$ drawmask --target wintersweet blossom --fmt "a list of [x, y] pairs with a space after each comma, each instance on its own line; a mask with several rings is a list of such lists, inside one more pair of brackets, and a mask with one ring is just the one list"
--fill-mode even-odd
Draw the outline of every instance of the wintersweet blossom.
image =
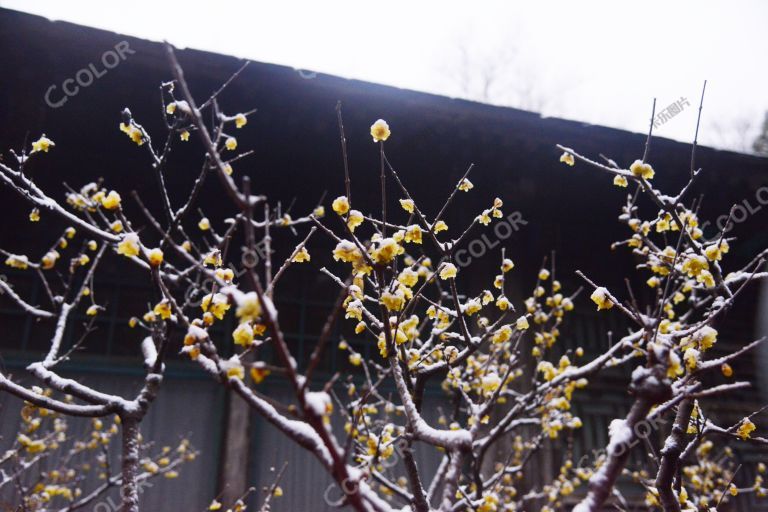
[[613, 184], [616, 186], [621, 187], [627, 187], [628, 185], [628, 181], [625, 176], [621, 175], [616, 175], [613, 180]]
[[256, 363], [250, 370], [250, 374], [251, 378], [255, 384], [260, 384], [270, 375], [271, 371], [262, 363]]
[[350, 231], [354, 232], [357, 227], [361, 225], [364, 221], [363, 214], [359, 211], [353, 209], [349, 211], [349, 215], [347, 221], [347, 226], [349, 227]]
[[343, 215], [350, 211], [350, 205], [347, 196], [338, 196], [332, 203], [332, 209], [339, 215]]
[[634, 176], [643, 178], [649, 180], [653, 178], [655, 174], [655, 172], [650, 164], [645, 163], [641, 160], [635, 160], [630, 166], [630, 170]]
[[237, 305], [236, 315], [241, 321], [256, 320], [262, 315], [262, 307], [256, 292], [249, 292], [236, 297]]
[[598, 311], [605, 309], [609, 309], [613, 307], [613, 303], [610, 298], [607, 289], [603, 287], [597, 287], [594, 291], [590, 297], [591, 299], [597, 306]]
[[158, 248], [153, 248], [148, 252], [147, 257], [149, 262], [151, 266], [155, 267], [159, 267], [163, 261], [164, 255], [162, 250]]
[[292, 262], [298, 263], [307, 262], [311, 261], [311, 254], [307, 251], [306, 247], [302, 246], [292, 259]]
[[241, 380], [244, 378], [244, 370], [243, 366], [238, 357], [235, 355], [230, 358], [220, 363], [220, 367], [225, 373], [228, 378], [235, 378]]
[[153, 307], [153, 312], [157, 315], [162, 319], [165, 320], [170, 318], [172, 313], [172, 309], [169, 301], [164, 299]]
[[499, 388], [501, 384], [501, 379], [498, 374], [494, 373], [488, 373], [482, 377], [481, 382], [482, 390], [487, 394], [491, 394]]
[[451, 263], [445, 263], [441, 268], [439, 274], [440, 278], [443, 280], [451, 279], [456, 277], [458, 271], [455, 265]]
[[743, 440], [748, 439], [751, 435], [751, 434], [756, 428], [755, 424], [748, 418], [744, 418], [739, 426], [737, 430], [737, 435]]
[[370, 129], [370, 133], [374, 142], [381, 142], [385, 141], [390, 137], [391, 133], [390, 129], [386, 121], [379, 119], [373, 123]]
[[104, 208], [108, 210], [114, 210], [120, 207], [121, 203], [121, 196], [116, 191], [112, 190], [101, 200], [101, 203]]
[[575, 165], [575, 161], [574, 157], [571, 153], [565, 152], [560, 156], [560, 162], [564, 163], [570, 166], [574, 166]]
[[399, 202], [401, 206], [406, 212], [410, 213], [414, 213], [414, 209], [415, 205], [413, 200], [411, 199], [400, 199]]
[[198, 223], [198, 227], [201, 231], [205, 231], [210, 230], [211, 227], [209, 219], [206, 217], [202, 217]]
[[245, 348], [249, 347], [252, 343], [254, 339], [253, 329], [247, 321], [243, 323], [239, 324], [237, 328], [233, 331], [232, 336], [234, 343], [241, 346]]
[[137, 256], [140, 252], [140, 243], [138, 235], [134, 233], [127, 233], [123, 238], [118, 244], [117, 249], [118, 254], [123, 255], [127, 257], [133, 257]]
[[474, 186], [468, 179], [464, 178], [457, 186], [458, 190], [465, 192], [467, 192], [473, 188], [474, 188]]
[[31, 153], [44, 152], [48, 152], [49, 148], [55, 147], [55, 143], [50, 139], [43, 134], [38, 140], [32, 143], [32, 149]]
[[235, 117], [234, 119], [236, 128], [241, 128], [247, 124], [247, 118], [244, 114], [240, 113], [238, 113]]
[[140, 146], [145, 143], [144, 137], [141, 130], [132, 122], [128, 123], [130, 124], [122, 123], [120, 125], [120, 130], [124, 133], [135, 143]]
[[40, 212], [38, 208], [34, 208], [30, 211], [29, 218], [30, 222], [39, 222], [40, 218]]
[[5, 261], [5, 263], [7, 266], [21, 270], [26, 270], [29, 266], [29, 261], [27, 256], [23, 255], [9, 255]]
[[225, 142], [225, 146], [227, 150], [234, 151], [237, 147], [237, 139], [233, 137], [228, 137]]
[[230, 309], [230, 305], [227, 300], [227, 297], [221, 293], [216, 293], [214, 294], [208, 294], [204, 296], [201, 302], [201, 309], [205, 312], [211, 313], [216, 319], [222, 320], [226, 312]]
[[444, 221], [440, 220], [433, 224], [433, 232], [435, 233], [439, 233], [448, 229], [447, 225]]

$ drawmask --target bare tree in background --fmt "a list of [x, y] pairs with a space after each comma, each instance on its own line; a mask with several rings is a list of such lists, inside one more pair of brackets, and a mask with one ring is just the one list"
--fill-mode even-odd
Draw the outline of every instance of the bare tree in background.
[[760, 131], [757, 137], [754, 141], [752, 145], [752, 149], [756, 154], [764, 156], [768, 156], [768, 112], [766, 112], [761, 126]]

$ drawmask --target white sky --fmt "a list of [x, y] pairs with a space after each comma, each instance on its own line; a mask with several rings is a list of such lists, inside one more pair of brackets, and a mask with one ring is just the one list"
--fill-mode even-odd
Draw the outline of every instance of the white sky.
[[[702, 82], [708, 80], [700, 141], [705, 144], [742, 150], [750, 145], [768, 107], [768, 34], [768, 2], [762, 0], [692, 1], [646, 0], [642, 2], [580, 0], [548, 1], [359, 1], [220, 1], [132, 0], [128, 2], [97, 2], [78, 0], [0, 0], [1, 6], [153, 40], [167, 39], [177, 46], [195, 48], [434, 93], [485, 99], [489, 102], [539, 110], [545, 114], [642, 132], [646, 132], [652, 99], [657, 96], [659, 110], [684, 96], [691, 106], [655, 130], [659, 135], [686, 141], [692, 140]], [[495, 78], [486, 95], [481, 92], [483, 77]]]

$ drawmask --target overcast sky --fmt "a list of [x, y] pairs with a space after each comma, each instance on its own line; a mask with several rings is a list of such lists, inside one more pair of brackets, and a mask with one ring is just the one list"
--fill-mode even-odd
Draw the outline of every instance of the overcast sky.
[[692, 140], [702, 82], [708, 80], [700, 142], [721, 147], [744, 149], [757, 132], [768, 106], [768, 34], [768, 2], [763, 0], [695, 1], [648, 0], [641, 2], [593, 1], [377, 1], [246, 1], [206, 2], [163, 0], [132, 0], [128, 2], [95, 2], [76, 0], [0, 0], [1, 6], [153, 40], [167, 39], [179, 47], [190, 47], [429, 92], [527, 108], [551, 115], [642, 132], [646, 132], [653, 97], [659, 110], [684, 98], [684, 110], [658, 127], [657, 134], [685, 141]]

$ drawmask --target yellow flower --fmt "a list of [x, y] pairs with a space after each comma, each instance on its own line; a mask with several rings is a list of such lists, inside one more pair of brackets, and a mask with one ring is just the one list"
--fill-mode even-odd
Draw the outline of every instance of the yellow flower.
[[333, 201], [332, 205], [332, 209], [339, 215], [343, 215], [347, 213], [350, 209], [350, 205], [347, 196], [339, 196]]
[[217, 268], [215, 272], [216, 277], [226, 282], [231, 282], [234, 278], [234, 271], [230, 268]]
[[359, 334], [365, 331], [366, 327], [367, 327], [366, 323], [361, 321], [356, 325], [354, 330], [356, 334]]
[[465, 178], [459, 183], [457, 187], [459, 191], [467, 192], [473, 188], [474, 186], [469, 180]]
[[143, 135], [140, 129], [138, 128], [131, 122], [130, 124], [120, 123], [120, 130], [125, 133], [135, 143], [140, 146], [145, 142]]
[[516, 328], [519, 330], [525, 330], [529, 328], [529, 323], [526, 316], [520, 316], [516, 321]]
[[38, 140], [32, 143], [32, 149], [31, 153], [41, 152], [48, 152], [49, 148], [55, 147], [54, 142], [43, 134]]
[[342, 240], [337, 245], [333, 252], [333, 260], [353, 263], [362, 258], [362, 254], [355, 244], [347, 240]]
[[210, 223], [209, 219], [206, 217], [204, 217], [199, 221], [198, 226], [200, 230], [205, 231], [209, 230], [211, 226]]
[[442, 280], [445, 280], [456, 277], [458, 271], [456, 267], [451, 263], [445, 263], [440, 270], [439, 275]]
[[399, 201], [401, 206], [406, 212], [410, 213], [414, 213], [414, 209], [415, 205], [413, 200], [411, 199], [400, 199]]
[[148, 258], [150, 265], [154, 267], [158, 267], [162, 264], [163, 260], [163, 251], [158, 248], [152, 248], [148, 254]]
[[401, 272], [397, 278], [399, 282], [408, 287], [412, 287], [418, 282], [419, 274], [413, 270], [409, 266]]
[[402, 291], [399, 290], [393, 293], [386, 290], [381, 296], [381, 303], [390, 311], [400, 311], [405, 303], [405, 299], [404, 295]]
[[153, 311], [156, 315], [160, 316], [161, 319], [166, 320], [170, 318], [172, 313], [172, 309], [169, 300], [163, 300], [154, 306]]
[[383, 119], [379, 119], [375, 122], [374, 122], [370, 129], [370, 133], [374, 142], [386, 141], [389, 137], [391, 133], [388, 124]]
[[292, 259], [293, 262], [298, 263], [306, 262], [310, 261], [311, 257], [309, 253], [306, 248], [307, 247], [301, 247], [301, 248]]
[[729, 244], [724, 240], [719, 244], [713, 244], [705, 248], [704, 251], [705, 256], [711, 261], [720, 261], [722, 258], [722, 254], [729, 252]]
[[325, 210], [324, 206], [320, 205], [318, 205], [313, 211], [313, 215], [318, 218], [322, 218], [325, 214]]
[[40, 212], [38, 208], [33, 208], [30, 213], [29, 216], [29, 220], [32, 222], [38, 222], [40, 219]]
[[349, 227], [350, 231], [354, 232], [357, 227], [363, 223], [364, 219], [363, 215], [360, 211], [352, 209], [354, 210], [349, 211], [349, 214], [347, 222], [347, 226]]
[[230, 306], [227, 301], [227, 297], [219, 292], [214, 294], [208, 294], [202, 298], [201, 309], [205, 312], [209, 312], [218, 319], [222, 320], [225, 313], [229, 310]]
[[120, 220], [116, 220], [110, 225], [110, 229], [114, 232], [116, 233], [120, 233], [124, 230], [123, 225], [121, 221]]
[[573, 155], [567, 152], [564, 152], [560, 157], [560, 162], [564, 163], [570, 166], [574, 166], [575, 164], [575, 160]]
[[140, 251], [140, 246], [139, 237], [134, 233], [129, 233], [123, 237], [123, 238], [118, 244], [117, 252], [127, 257], [134, 257], [138, 255]]
[[605, 309], [609, 309], [613, 307], [613, 303], [609, 297], [607, 289], [603, 287], [598, 287], [592, 294], [590, 298], [597, 306], [598, 311]]
[[42, 257], [41, 261], [41, 265], [44, 270], [48, 270], [54, 267], [57, 261], [60, 256], [56, 250], [51, 250]]
[[398, 255], [403, 253], [404, 251], [403, 247], [398, 244], [393, 238], [386, 238], [378, 241], [377, 247], [373, 250], [372, 255], [375, 262], [381, 264], [388, 264]]
[[723, 363], [721, 366], [721, 371], [724, 377], [731, 377], [733, 374], [733, 370], [731, 366], [727, 363]]
[[9, 255], [5, 262], [6, 265], [17, 269], [23, 270], [27, 269], [29, 265], [29, 261], [27, 256], [21, 255]]
[[360, 366], [362, 362], [362, 358], [360, 354], [358, 353], [354, 353], [349, 355], [349, 362], [354, 366]]
[[232, 137], [228, 137], [225, 142], [225, 146], [227, 150], [234, 151], [237, 147], [237, 142], [236, 138]]
[[241, 380], [244, 378], [244, 369], [238, 357], [233, 355], [231, 358], [220, 363], [222, 370], [224, 370], [228, 378], [235, 378]]
[[283, 491], [281, 487], [279, 486], [275, 486], [274, 490], [272, 491], [272, 495], [276, 498], [282, 497], [283, 495]]
[[223, 262], [220, 250], [214, 249], [206, 254], [204, 258], [204, 264], [219, 267], [223, 264]]
[[237, 328], [233, 331], [232, 336], [235, 344], [239, 345], [245, 348], [249, 347], [252, 343], [254, 339], [253, 330], [249, 323], [245, 322], [240, 324], [239, 324]]
[[756, 427], [752, 421], [748, 418], [744, 418], [741, 423], [737, 431], [737, 435], [743, 440], [748, 439], [753, 431], [756, 430]]
[[46, 447], [44, 440], [32, 440], [27, 436], [23, 434], [18, 434], [17, 440], [21, 446], [23, 446], [29, 454], [39, 453], [45, 451]]
[[412, 243], [421, 244], [423, 239], [422, 238], [422, 231], [420, 226], [414, 224], [407, 227], [404, 238], [406, 243]]
[[693, 254], [695, 255], [689, 255], [687, 259], [683, 262], [682, 267], [682, 271], [687, 273], [688, 277], [695, 277], [699, 276], [702, 272], [709, 269], [709, 265], [706, 259], [702, 256]]
[[81, 266], [86, 266], [90, 261], [90, 260], [89, 256], [85, 254], [81, 254], [78, 260], [78, 264]]
[[655, 173], [651, 165], [647, 163], [644, 163], [640, 160], [636, 160], [630, 165], [630, 170], [634, 176], [643, 178], [649, 180], [654, 177]]
[[180, 134], [179, 136], [181, 141], [185, 141], [184, 142], [188, 141], [190, 136], [190, 132], [187, 130], [183, 130]]
[[96, 305], [92, 305], [88, 307], [86, 311], [86, 315], [91, 316], [96, 316], [98, 313], [100, 308]]
[[444, 221], [440, 220], [433, 225], [433, 229], [434, 233], [439, 233], [439, 232], [447, 230], [448, 228], [447, 224]]
[[238, 307], [236, 311], [236, 316], [242, 320], [240, 321], [254, 320], [260, 317], [262, 312], [261, 304], [259, 300], [256, 292], [249, 292], [238, 298]]
[[257, 363], [250, 369], [250, 375], [255, 384], [259, 384], [264, 381], [266, 377], [270, 375], [271, 371], [264, 366], [263, 363]]
[[616, 186], [621, 187], [626, 187], [628, 186], [628, 182], [625, 176], [620, 175], [616, 175], [613, 180], [613, 184]]
[[500, 387], [501, 383], [501, 378], [495, 373], [489, 373], [482, 377], [481, 382], [481, 388], [486, 394], [490, 394]]
[[172, 115], [175, 113], [177, 105], [176, 102], [172, 102], [166, 105], [166, 113], [170, 115]]
[[235, 120], [234, 118], [236, 128], [241, 128], [247, 124], [247, 118], [244, 114], [240, 113], [239, 113], [235, 116]]
[[114, 210], [120, 207], [121, 203], [121, 199], [120, 194], [113, 190], [103, 197], [101, 202], [103, 207], [109, 210]]
[[496, 305], [499, 309], [503, 311], [507, 310], [510, 306], [510, 303], [508, 299], [503, 295], [499, 295], [499, 296], [496, 301]]

